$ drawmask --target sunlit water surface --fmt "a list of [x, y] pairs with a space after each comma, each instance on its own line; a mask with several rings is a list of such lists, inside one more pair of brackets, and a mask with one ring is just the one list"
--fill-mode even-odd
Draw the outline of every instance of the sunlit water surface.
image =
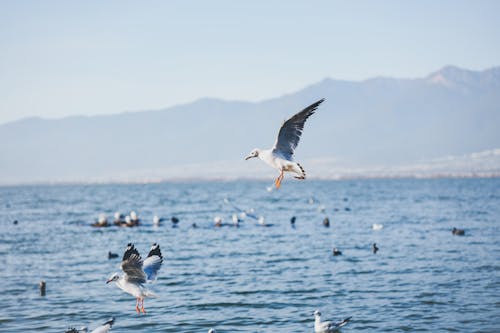
[[[239, 182], [173, 183], [146, 185], [103, 185], [8, 187], [0, 188], [0, 291], [1, 295], [0, 332], [62, 332], [70, 326], [93, 328], [110, 317], [117, 317], [113, 332], [205, 332], [212, 327], [219, 332], [313, 332], [313, 310], [320, 309], [326, 320], [352, 316], [352, 322], [343, 328], [344, 332], [500, 332], [500, 179], [421, 180], [294, 181], [286, 179], [280, 191], [266, 192], [267, 183], [243, 181]], [[160, 297], [145, 300], [147, 315], [136, 315], [135, 298], [104, 282], [111, 273], [119, 270], [120, 259], [108, 260], [107, 251], [122, 254], [128, 242], [134, 242], [144, 256], [153, 242], [160, 243], [165, 260], [157, 281], [149, 287]], [[232, 207], [224, 203], [225, 196], [244, 209], [252, 208], [272, 226], [262, 227], [249, 217], [237, 227], [214, 228], [213, 220], [216, 215], [231, 223]], [[137, 228], [93, 228], [89, 226], [101, 212], [111, 218], [115, 211], [126, 213], [137, 210], [143, 225]], [[157, 227], [152, 226], [153, 215], [180, 218], [179, 228], [173, 228], [168, 221]], [[46, 297], [39, 296], [38, 283], [43, 279], [48, 284]], [[454, 226], [466, 229], [465, 237], [452, 236], [451, 230]], [[331, 256], [334, 245], [343, 252], [343, 256]], [[370, 250], [375, 241], [381, 250], [375, 256]], [[330, 229], [322, 226], [324, 216], [330, 217]], [[372, 230], [373, 223], [384, 224], [381, 231]], [[295, 229], [289, 223], [292, 215], [297, 217]]]

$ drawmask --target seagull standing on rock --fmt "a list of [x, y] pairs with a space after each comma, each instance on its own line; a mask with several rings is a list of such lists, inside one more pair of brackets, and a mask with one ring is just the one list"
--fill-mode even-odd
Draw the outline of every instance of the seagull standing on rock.
[[278, 170], [280, 174], [276, 180], [275, 185], [278, 190], [284, 177], [284, 172], [291, 172], [296, 174], [295, 178], [300, 179], [306, 179], [306, 174], [301, 165], [293, 160], [294, 151], [298, 144], [306, 121], [315, 111], [324, 100], [323, 98], [302, 110], [286, 121], [282, 125], [279, 132], [278, 137], [272, 149], [255, 149], [244, 159], [246, 160], [257, 157], [272, 167]]
[[148, 297], [155, 297], [156, 295], [147, 289], [144, 285], [147, 282], [151, 282], [155, 280], [158, 272], [163, 262], [163, 258], [158, 244], [154, 243], [145, 261], [142, 259], [139, 253], [133, 244], [129, 243], [122, 259], [121, 268], [125, 274], [115, 273], [108, 279], [106, 283], [115, 282], [117, 286], [125, 292], [130, 294], [136, 298], [136, 309], [137, 313], [145, 313], [144, 304], [144, 299]]

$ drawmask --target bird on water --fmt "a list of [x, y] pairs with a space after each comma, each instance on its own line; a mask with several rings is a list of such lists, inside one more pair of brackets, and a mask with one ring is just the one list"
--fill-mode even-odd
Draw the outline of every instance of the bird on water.
[[343, 327], [345, 325], [349, 322], [352, 317], [349, 317], [337, 322], [329, 321], [321, 321], [321, 313], [319, 310], [315, 310], [317, 311], [314, 311], [315, 323], [314, 327], [315, 333], [330, 333], [337, 332], [339, 328]]

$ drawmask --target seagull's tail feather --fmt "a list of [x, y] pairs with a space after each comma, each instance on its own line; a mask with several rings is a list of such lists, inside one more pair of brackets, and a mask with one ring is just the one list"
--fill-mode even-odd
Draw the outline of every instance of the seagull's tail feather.
[[352, 317], [348, 317], [344, 319], [338, 324], [338, 326], [339, 328], [345, 325], [350, 321]]
[[158, 297], [158, 295], [154, 293], [149, 290], [147, 290], [147, 289], [143, 291], [143, 296], [146, 297], [150, 298], [154, 298]]
[[298, 163], [296, 163], [299, 169], [300, 170], [296, 170], [296, 173], [300, 176], [295, 176], [296, 179], [300, 179], [302, 180], [306, 178], [306, 173], [303, 167]]

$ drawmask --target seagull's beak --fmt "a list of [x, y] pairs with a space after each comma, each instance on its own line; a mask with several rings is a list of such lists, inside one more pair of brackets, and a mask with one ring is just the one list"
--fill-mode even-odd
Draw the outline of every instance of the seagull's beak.
[[110, 284], [108, 283], [112, 282], [112, 280], [108, 280], [107, 279], [106, 284]]
[[251, 154], [247, 156], [246, 155], [245, 160], [247, 160], [251, 158], [255, 157], [255, 155]]

